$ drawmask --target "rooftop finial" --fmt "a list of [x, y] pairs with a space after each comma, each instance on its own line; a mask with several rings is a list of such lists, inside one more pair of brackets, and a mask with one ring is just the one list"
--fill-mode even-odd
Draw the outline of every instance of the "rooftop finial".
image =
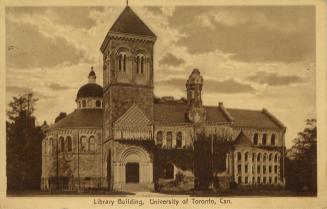
[[96, 77], [96, 75], [93, 69], [93, 66], [91, 66], [91, 70], [88, 77], [89, 79], [89, 83], [95, 83]]
[[128, 6], [128, 0], [126, 0], [126, 6]]

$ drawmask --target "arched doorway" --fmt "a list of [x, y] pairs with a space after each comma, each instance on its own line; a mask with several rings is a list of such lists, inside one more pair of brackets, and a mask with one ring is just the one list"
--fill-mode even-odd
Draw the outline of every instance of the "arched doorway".
[[125, 175], [126, 183], [139, 183], [139, 163], [134, 162], [130, 162], [126, 164]]
[[135, 187], [139, 189], [142, 188], [146, 189], [147, 188], [153, 187], [153, 168], [152, 161], [150, 155], [143, 147], [139, 146], [127, 146], [118, 153], [117, 154], [117, 160], [114, 164], [114, 189], [119, 190], [123, 190], [128, 191]]

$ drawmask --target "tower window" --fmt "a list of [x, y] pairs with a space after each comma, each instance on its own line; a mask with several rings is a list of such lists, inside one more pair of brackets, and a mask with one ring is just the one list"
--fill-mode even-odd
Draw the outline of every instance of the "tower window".
[[274, 145], [275, 145], [276, 141], [276, 136], [277, 135], [273, 134], [271, 136], [271, 144]]
[[126, 63], [127, 59], [126, 61], [127, 58], [126, 53], [122, 52], [119, 54], [118, 67], [119, 72], [126, 72]]
[[137, 74], [143, 74], [144, 72], [144, 64], [145, 58], [143, 54], [138, 54], [136, 58], [136, 68]]
[[262, 144], [265, 145], [267, 144], [267, 134], [263, 134], [262, 140]]

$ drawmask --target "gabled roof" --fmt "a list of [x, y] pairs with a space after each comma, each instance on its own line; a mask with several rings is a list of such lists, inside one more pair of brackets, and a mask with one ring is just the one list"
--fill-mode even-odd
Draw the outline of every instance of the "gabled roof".
[[250, 139], [244, 134], [242, 130], [241, 131], [239, 135], [238, 135], [234, 141], [234, 145], [239, 146], [252, 146], [252, 143]]
[[102, 128], [102, 123], [103, 113], [102, 109], [78, 109], [76, 110], [54, 124], [50, 126], [50, 129], [63, 128], [75, 128], [90, 127], [90, 128], [94, 127], [98, 128]]
[[122, 13], [120, 15], [117, 19], [112, 26], [109, 31], [114, 32], [130, 34], [134, 34], [141, 35], [156, 37], [155, 35], [148, 27], [137, 15], [129, 6], [126, 6]]
[[149, 120], [141, 109], [135, 104], [133, 104], [122, 116], [115, 121], [114, 125], [120, 127], [140, 126], [149, 125], [151, 124], [150, 120]]
[[252, 128], [250, 127], [257, 128], [282, 128], [282, 127], [268, 116], [264, 111], [252, 110], [232, 109], [227, 108], [227, 110], [230, 114], [233, 117], [234, 121], [233, 125], [239, 127], [245, 127]]

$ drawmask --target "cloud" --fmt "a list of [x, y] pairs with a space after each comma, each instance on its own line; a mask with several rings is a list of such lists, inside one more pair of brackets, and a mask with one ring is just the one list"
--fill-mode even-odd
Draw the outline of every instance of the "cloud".
[[[219, 81], [219, 80], [208, 79], [204, 79], [203, 89], [203, 94], [207, 94], [214, 93], [218, 94], [221, 93], [250, 93], [255, 92], [255, 89], [250, 85], [241, 83], [232, 79], [228, 79]], [[170, 78], [172, 79], [159, 81], [156, 84], [162, 88], [165, 88], [165, 86], [169, 86], [169, 87], [181, 90], [186, 92], [186, 86], [185, 88], [186, 80], [187, 79], [179, 78]]]
[[255, 92], [255, 89], [250, 85], [238, 82], [233, 79], [221, 80], [223, 81], [208, 79], [206, 80], [204, 80], [204, 89], [205, 93], [247, 93], [251, 93]]
[[170, 53], [167, 53], [164, 57], [163, 56], [159, 62], [159, 65], [169, 65], [174, 66], [176, 67], [181, 65], [185, 63], [185, 62], [186, 61], [181, 58], [177, 58], [174, 54]]
[[296, 75], [279, 75], [275, 73], [261, 71], [253, 75], [248, 77], [249, 80], [262, 84], [267, 84], [271, 86], [275, 86], [288, 85], [294, 83], [299, 83], [304, 82], [303, 78], [300, 77]]
[[45, 15], [51, 18], [56, 24], [67, 25], [76, 28], [80, 28], [89, 29], [96, 24], [96, 20], [90, 17], [90, 13], [95, 10], [98, 11], [102, 11], [105, 9], [102, 7], [86, 7], [88, 6], [83, 7], [79, 6], [71, 7], [63, 7], [58, 7], [6, 7], [6, 14], [10, 15], [15, 14], [13, 15], [18, 16], [31, 15], [29, 16], [38, 15]]
[[24, 86], [8, 85], [6, 88], [6, 92], [15, 93], [13, 94], [21, 95], [26, 94], [34, 91], [31, 88]]
[[38, 26], [26, 23], [20, 23], [11, 21], [8, 19], [6, 19], [6, 47], [7, 51], [6, 56], [6, 61], [7, 67], [17, 68], [21, 68], [23, 69], [36, 67], [43, 68], [47, 68], [55, 66], [61, 64], [65, 63], [72, 64], [76, 64], [83, 59], [85, 55], [85, 51], [76, 48], [73, 44], [69, 42], [64, 38], [59, 36], [49, 37], [44, 36], [39, 30]]
[[261, 6], [246, 6], [242, 7], [177, 7], [170, 19], [170, 25], [186, 35], [177, 40], [178, 45], [187, 47], [188, 51], [193, 54], [213, 52], [219, 50], [225, 53], [232, 54], [232, 58], [246, 62], [285, 62], [287, 63], [301, 61], [308, 59], [314, 59], [315, 55], [315, 10], [313, 6], [271, 6], [267, 7]]
[[71, 87], [55, 83], [51, 83], [47, 86], [52, 90], [66, 90], [71, 88]]

